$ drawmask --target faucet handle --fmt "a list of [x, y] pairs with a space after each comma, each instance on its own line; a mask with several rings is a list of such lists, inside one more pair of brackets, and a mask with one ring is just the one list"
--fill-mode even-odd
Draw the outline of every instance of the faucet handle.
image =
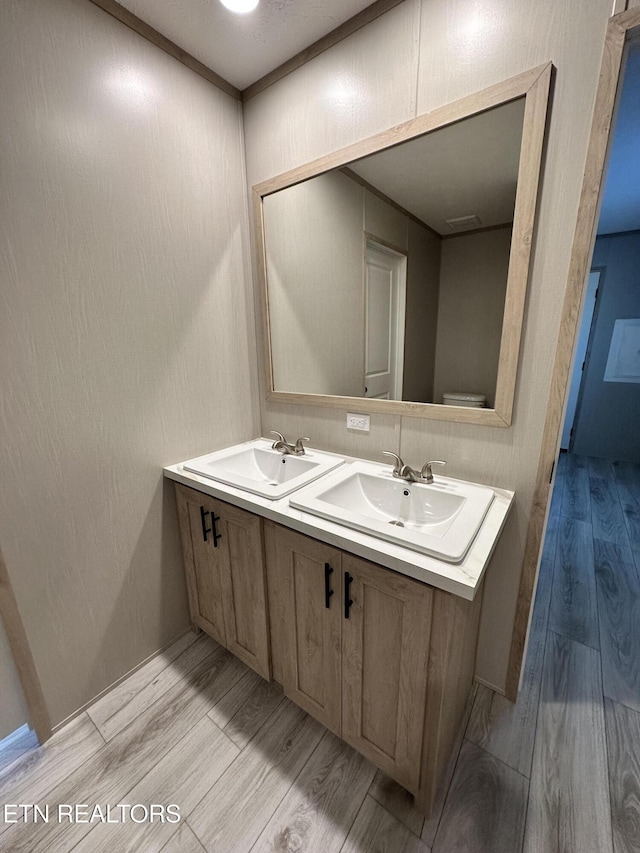
[[395, 462], [393, 470], [393, 474], [399, 477], [405, 467], [405, 464], [401, 457], [393, 452], [387, 451], [382, 451], [383, 455], [386, 455], [394, 458]]
[[433, 460], [425, 463], [421, 470], [421, 478], [425, 480], [429, 483], [433, 482], [432, 465], [436, 464], [441, 465], [447, 465], [446, 461], [438, 460]]
[[271, 429], [270, 434], [276, 436], [276, 441], [274, 441], [272, 445], [272, 449], [276, 449], [276, 444], [277, 446], [278, 441], [282, 442], [286, 444], [286, 441], [283, 435], [276, 431], [272, 430]]
[[305, 451], [303, 444], [304, 441], [309, 442], [311, 438], [307, 437], [298, 438], [295, 444], [295, 450], [294, 452], [298, 455], [304, 455]]

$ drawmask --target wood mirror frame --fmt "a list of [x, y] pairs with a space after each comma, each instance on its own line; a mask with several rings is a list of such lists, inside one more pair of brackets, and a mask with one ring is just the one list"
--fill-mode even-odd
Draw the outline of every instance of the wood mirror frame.
[[[521, 337], [536, 211], [552, 69], [552, 63], [547, 63], [337, 151], [254, 186], [253, 191], [253, 207], [256, 241], [258, 282], [262, 316], [267, 397], [271, 401], [345, 409], [366, 413], [382, 413], [503, 427], [511, 425]], [[266, 258], [263, 198], [366, 156], [452, 124], [521, 97], [525, 98], [521, 151], [514, 215], [494, 408], [467, 408], [440, 404], [346, 396], [279, 391], [274, 388]]]

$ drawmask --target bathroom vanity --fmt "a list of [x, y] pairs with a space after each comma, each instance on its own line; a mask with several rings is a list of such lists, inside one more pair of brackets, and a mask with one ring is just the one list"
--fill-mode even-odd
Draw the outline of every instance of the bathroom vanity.
[[[472, 682], [482, 594], [482, 577], [514, 496], [510, 491], [494, 490], [494, 499], [463, 561], [453, 565], [290, 506], [291, 496], [300, 502], [309, 485], [275, 500], [190, 471], [185, 463], [165, 468], [165, 476], [174, 479], [192, 621], [266, 679], [272, 678], [282, 685], [286, 695], [410, 791], [425, 814], [429, 813], [457, 736]], [[358, 461], [334, 457], [342, 472]], [[331, 477], [324, 472], [311, 487]]]

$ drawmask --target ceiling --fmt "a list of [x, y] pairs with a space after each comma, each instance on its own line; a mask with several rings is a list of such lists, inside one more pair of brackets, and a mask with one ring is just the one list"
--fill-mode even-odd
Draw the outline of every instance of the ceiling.
[[[256, 10], [246, 15], [237, 15], [228, 10], [217, 0], [118, 0], [122, 5], [239, 89], [243, 90], [372, 4], [372, 0], [261, 0]], [[598, 231], [600, 235], [640, 229], [640, 41], [629, 46], [626, 68], [610, 154]], [[413, 209], [408, 199], [405, 208]]]
[[640, 42], [634, 42], [629, 46], [618, 111], [615, 123], [598, 229], [600, 235], [640, 229]]
[[442, 236], [454, 233], [445, 220], [474, 215], [480, 219], [480, 228], [512, 222], [514, 210], [524, 115], [524, 97], [476, 115], [350, 164], [349, 168]]
[[373, 0], [261, 0], [256, 10], [242, 16], [228, 10], [217, 0], [118, 0], [122, 5], [240, 90], [244, 89], [370, 5]]

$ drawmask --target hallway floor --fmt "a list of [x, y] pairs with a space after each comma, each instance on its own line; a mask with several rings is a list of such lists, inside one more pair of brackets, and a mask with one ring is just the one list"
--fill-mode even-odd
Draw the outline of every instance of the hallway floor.
[[[0, 810], [0, 851], [122, 851], [180, 853], [270, 851], [415, 853], [465, 851], [476, 853], [617, 853], [640, 850], [640, 467], [561, 454], [522, 689], [516, 706], [481, 685], [473, 690], [458, 754], [452, 760], [441, 802], [427, 822], [413, 809], [411, 797], [356, 753], [211, 640], [189, 634], [126, 680], [39, 748], [0, 773], [0, 803], [50, 805], [50, 822], [4, 824]], [[141, 805], [125, 823], [57, 823], [54, 812], [59, 804], [111, 805]], [[181, 822], [145, 821], [143, 807], [179, 805]]]

